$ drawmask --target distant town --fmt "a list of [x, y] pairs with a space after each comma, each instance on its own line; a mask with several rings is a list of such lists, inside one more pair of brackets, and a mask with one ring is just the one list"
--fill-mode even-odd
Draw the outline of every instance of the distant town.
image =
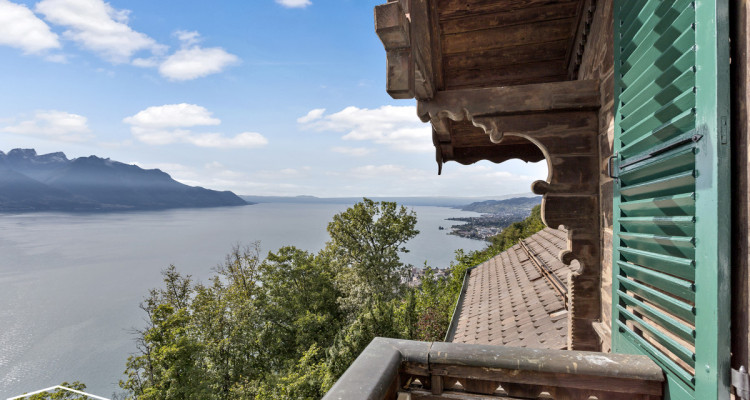
[[520, 221], [529, 216], [532, 208], [541, 203], [541, 196], [535, 197], [521, 197], [502, 200], [492, 200], [474, 203], [459, 208], [464, 211], [471, 211], [483, 213], [478, 217], [463, 217], [449, 218], [449, 220], [462, 222], [464, 223], [451, 225], [449, 234], [471, 239], [488, 241], [494, 236], [498, 234], [506, 227], [515, 222]]

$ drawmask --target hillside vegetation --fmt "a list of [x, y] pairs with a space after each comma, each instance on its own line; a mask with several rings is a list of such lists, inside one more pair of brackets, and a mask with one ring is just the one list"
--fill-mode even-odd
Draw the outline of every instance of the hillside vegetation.
[[399, 281], [409, 268], [399, 258], [406, 242], [418, 234], [414, 212], [390, 202], [376, 202], [365, 199], [333, 218], [327, 228], [330, 239], [325, 248], [316, 254], [291, 247], [284, 247], [262, 258], [258, 244], [234, 249], [208, 283], [197, 283], [171, 266], [163, 272], [164, 286], [153, 290], [141, 305], [146, 317], [146, 325], [136, 333], [137, 352], [127, 360], [126, 378], [119, 383], [128, 398], [147, 399], [314, 399], [322, 397], [375, 336], [442, 342], [461, 288], [466, 269], [485, 261], [543, 227], [537, 206], [528, 219], [513, 225], [496, 237], [486, 250], [467, 253], [459, 251], [446, 279], [434, 279], [429, 269], [420, 286], [410, 289]]

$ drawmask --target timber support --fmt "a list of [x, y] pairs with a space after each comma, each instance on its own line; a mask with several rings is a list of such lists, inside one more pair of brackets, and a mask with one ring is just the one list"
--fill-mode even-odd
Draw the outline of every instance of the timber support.
[[418, 101], [418, 113], [422, 121], [431, 121], [434, 131], [440, 132], [452, 121], [467, 121], [484, 131], [493, 143], [501, 144], [508, 138], [521, 138], [536, 145], [547, 160], [549, 173], [546, 181], [537, 181], [532, 184], [532, 192], [543, 195], [542, 218], [546, 225], [555, 228], [563, 225], [568, 231], [568, 250], [561, 252], [560, 258], [566, 265], [576, 260], [581, 267], [569, 277], [569, 348], [573, 350], [600, 350], [599, 339], [592, 324], [600, 317], [600, 247], [598, 179], [599, 171], [598, 134], [599, 130], [598, 111], [600, 101], [598, 81], [569, 81], [519, 86], [456, 90], [438, 92], [431, 101]]

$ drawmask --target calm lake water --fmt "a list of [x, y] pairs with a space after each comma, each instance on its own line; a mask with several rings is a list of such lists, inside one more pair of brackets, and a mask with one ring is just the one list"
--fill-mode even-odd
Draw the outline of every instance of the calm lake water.
[[[38, 213], [14, 215], [0, 214], [0, 399], [78, 379], [87, 384], [89, 392], [106, 397], [118, 390], [117, 383], [122, 377], [127, 356], [135, 350], [130, 329], [143, 326], [143, 315], [138, 305], [149, 289], [161, 285], [160, 271], [171, 263], [180, 271], [204, 282], [212, 274], [211, 269], [222, 261], [233, 245], [260, 241], [264, 253], [289, 244], [312, 252], [321, 249], [328, 238], [325, 229], [333, 215], [346, 209], [347, 205], [329, 204], [259, 204], [243, 207], [101, 214]], [[457, 249], [475, 250], [486, 246], [483, 242], [465, 239], [445, 234], [452, 222], [444, 220], [449, 217], [474, 216], [479, 214], [441, 207], [411, 207], [417, 212], [420, 235], [406, 245], [412, 251], [402, 257], [405, 262], [420, 266], [426, 261], [433, 267], [446, 267]]]

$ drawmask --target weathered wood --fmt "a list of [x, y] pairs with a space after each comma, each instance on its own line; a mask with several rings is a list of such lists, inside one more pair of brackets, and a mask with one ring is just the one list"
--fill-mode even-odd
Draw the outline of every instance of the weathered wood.
[[557, 60], [562, 64], [566, 54], [566, 40], [556, 40], [548, 42], [541, 43], [530, 48], [523, 46], [515, 46], [498, 49], [482, 51], [476, 51], [469, 54], [464, 54], [448, 56], [444, 57], [443, 61], [446, 69], [468, 69], [489, 68], [542, 61]]
[[436, 395], [439, 394], [443, 393], [444, 388], [443, 387], [443, 377], [435, 375], [431, 375], [431, 393]]
[[[555, 399], [577, 398], [570, 395], [595, 396], [601, 399], [655, 399], [662, 394], [663, 371], [646, 356], [594, 353], [435, 342], [431, 343], [391, 339], [376, 338], [363, 352], [324, 398], [329, 400], [338, 399], [392, 399], [403, 393], [411, 394], [413, 398], [457, 398], [480, 399], [488, 398], [471, 393], [501, 397], [506, 393], [531, 394], [543, 391], [552, 393]], [[405, 363], [422, 363], [428, 371], [428, 376], [407, 376], [403, 370]], [[413, 386], [415, 377], [422, 383], [422, 388]], [[505, 385], [500, 392], [499, 385]], [[394, 359], [393, 354], [401, 355]]]
[[431, 42], [431, 50], [433, 65], [434, 82], [436, 86], [436, 90], [444, 90], [443, 65], [442, 42], [440, 39], [442, 35], [439, 22], [438, 8], [437, 6], [438, 0], [427, 0], [429, 14], [431, 22], [430, 26]]
[[[569, 249], [561, 253], [560, 258], [566, 265], [577, 259], [581, 267], [570, 278], [569, 344], [571, 349], [598, 350], [601, 344], [593, 325], [601, 316], [601, 248], [599, 210], [599, 114], [600, 94], [597, 80], [587, 81], [574, 81], [520, 86], [457, 90], [438, 92], [431, 102], [418, 102], [418, 114], [424, 121], [448, 118], [455, 121], [469, 121], [484, 131], [493, 143], [501, 143], [506, 137], [517, 136], [537, 145], [550, 166], [549, 181], [536, 181], [531, 187], [535, 193], [544, 195], [542, 203], [542, 218], [547, 225], [555, 228], [562, 225], [568, 229]], [[451, 157], [460, 162], [463, 148], [452, 147]], [[449, 158], [442, 154], [437, 158], [442, 162]], [[503, 158], [511, 158], [506, 152]], [[440, 151], [444, 148], [441, 142]]]
[[410, 16], [411, 20], [411, 31], [413, 47], [412, 51], [415, 57], [416, 85], [416, 97], [419, 99], [429, 99], [433, 96], [435, 89], [432, 54], [432, 43], [431, 26], [432, 24], [428, 2], [427, 0], [412, 0]]
[[550, 0], [442, 0], [440, 3], [439, 14], [441, 19], [446, 19], [458, 18], [473, 14], [498, 12], [539, 7], [558, 3], [560, 1]]
[[597, 81], [570, 81], [562, 82], [516, 86], [458, 90], [438, 92], [433, 100], [429, 102], [418, 102], [418, 115], [426, 122], [435, 117], [448, 117], [454, 120], [463, 120], [467, 110], [474, 116], [483, 116], [517, 114], [552, 111], [557, 110], [591, 110], [599, 108], [600, 99]]
[[445, 68], [446, 89], [469, 88], [493, 86], [513, 86], [526, 83], [555, 82], [565, 80], [566, 71], [563, 67], [562, 59], [556, 60], [526, 63], [477, 69], [467, 69]]
[[572, 27], [576, 21], [574, 17], [565, 19], [510, 26], [443, 36], [443, 51], [444, 55], [494, 49], [520, 45], [531, 45], [561, 38], [566, 38], [572, 35]]
[[386, 51], [397, 49], [406, 48], [410, 46], [410, 32], [409, 24], [404, 11], [400, 2], [397, 1], [379, 5], [375, 7], [375, 31], [382, 42]]
[[387, 70], [386, 91], [393, 99], [408, 99], [413, 98], [415, 94], [414, 61], [412, 57], [412, 53], [409, 48], [392, 50], [387, 52]]
[[581, 1], [576, 32], [571, 41], [567, 58], [568, 79], [575, 79], [582, 60], [585, 48], [590, 30], [596, 7], [596, 0], [584, 0]]
[[732, 247], [732, 341], [732, 367], [748, 366], [750, 362], [750, 294], [750, 236], [748, 232], [750, 228], [750, 164], [748, 136], [750, 132], [750, 119], [748, 115], [748, 106], [750, 100], [750, 5], [747, 1], [733, 0], [730, 3], [732, 19], [730, 36], [733, 45], [731, 57], [732, 117], [732, 132], [733, 168], [732, 173], [733, 201], [733, 228], [732, 232], [733, 240], [737, 245]]
[[608, 378], [572, 373], [553, 373], [530, 371], [524, 370], [470, 367], [458, 365], [450, 365], [448, 366], [436, 366], [432, 368], [433, 374], [455, 377], [467, 377], [478, 382], [493, 382], [497, 379], [508, 382], [545, 387], [557, 387], [573, 389], [580, 389], [594, 391], [604, 391], [614, 393], [633, 393], [657, 395], [662, 393], [661, 380], [640, 380], [617, 378]]
[[442, 23], [441, 27], [443, 34], [452, 34], [522, 24], [560, 19], [564, 19], [576, 17], [580, 0], [570, 0], [555, 4], [530, 8], [511, 10], [503, 10], [493, 13], [479, 13], [461, 18], [447, 20]]

